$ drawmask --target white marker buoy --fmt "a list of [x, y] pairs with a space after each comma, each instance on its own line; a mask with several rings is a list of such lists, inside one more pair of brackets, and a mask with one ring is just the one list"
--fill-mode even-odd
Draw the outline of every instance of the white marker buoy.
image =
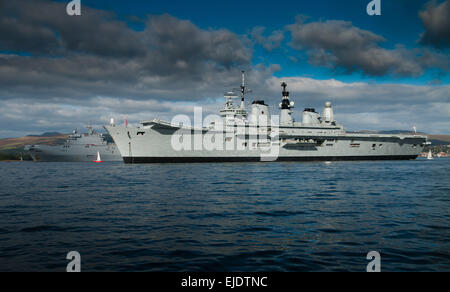
[[102, 163], [103, 161], [101, 159], [100, 154], [101, 153], [97, 152], [97, 160], [93, 161], [96, 163]]

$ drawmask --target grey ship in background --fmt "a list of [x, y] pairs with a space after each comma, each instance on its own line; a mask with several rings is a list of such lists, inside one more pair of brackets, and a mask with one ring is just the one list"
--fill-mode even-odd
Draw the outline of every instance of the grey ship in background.
[[97, 154], [100, 153], [102, 161], [122, 161], [119, 151], [114, 143], [108, 143], [104, 135], [96, 132], [90, 125], [88, 128], [88, 133], [83, 134], [79, 134], [77, 130], [74, 130], [73, 134], [69, 135], [67, 141], [62, 145], [51, 146], [49, 145], [26, 145], [24, 150], [29, 152], [33, 160], [37, 162], [91, 162], [97, 159]]
[[[303, 111], [301, 123], [295, 122], [292, 116], [294, 105], [290, 98], [286, 83], [282, 84], [283, 89], [280, 111], [279, 125], [271, 126], [269, 108], [263, 101], [253, 101], [250, 117], [246, 111], [244, 102], [247, 91], [245, 85], [245, 76], [243, 71], [241, 90], [241, 105], [234, 105], [233, 99], [240, 98], [232, 92], [225, 95], [226, 103], [220, 114], [223, 124], [211, 123], [208, 127], [198, 128], [158, 120], [142, 121], [140, 127], [117, 126], [113, 123], [105, 128], [113, 138], [125, 163], [231, 162], [260, 161], [326, 161], [349, 160], [411, 160], [416, 159], [428, 143], [425, 135], [387, 135], [379, 134], [347, 133], [344, 128], [335, 121], [331, 103], [327, 101], [322, 116], [310, 107]], [[211, 141], [225, 137], [219, 144], [219, 148], [207, 150], [201, 147], [195, 146], [195, 135]], [[184, 149], [174, 149], [173, 145], [174, 137], [181, 134], [181, 141], [188, 141]], [[269, 137], [264, 141], [258, 140], [259, 135]], [[234, 145], [230, 151], [228, 145]], [[278, 149], [274, 155], [272, 149]]]

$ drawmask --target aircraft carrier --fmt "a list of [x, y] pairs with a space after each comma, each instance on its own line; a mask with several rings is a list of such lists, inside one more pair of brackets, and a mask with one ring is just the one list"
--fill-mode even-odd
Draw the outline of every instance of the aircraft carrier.
[[49, 146], [51, 145], [27, 145], [24, 150], [29, 152], [33, 160], [37, 162], [91, 162], [97, 159], [97, 154], [100, 154], [102, 161], [122, 161], [119, 151], [114, 143], [108, 143], [103, 134], [97, 132], [89, 125], [87, 133], [81, 134], [76, 130], [71, 134], [63, 145]]
[[[295, 103], [291, 101], [286, 82], [282, 84], [282, 93], [279, 116], [270, 116], [269, 106], [259, 99], [252, 102], [249, 115], [246, 109], [245, 96], [248, 91], [245, 84], [245, 76], [243, 71], [240, 96], [232, 92], [225, 94], [225, 105], [217, 119], [202, 127], [196, 127], [187, 122], [153, 120], [143, 121], [139, 127], [124, 125], [119, 127], [113, 123], [105, 127], [114, 140], [125, 163], [178, 163], [201, 162], [238, 162], [309, 161], [368, 160], [411, 160], [416, 159], [428, 143], [426, 135], [397, 135], [349, 133], [335, 119], [331, 102], [326, 103], [322, 115], [312, 108], [306, 108], [302, 114], [302, 122], [296, 122], [293, 117]], [[233, 102], [240, 97], [240, 105]]]

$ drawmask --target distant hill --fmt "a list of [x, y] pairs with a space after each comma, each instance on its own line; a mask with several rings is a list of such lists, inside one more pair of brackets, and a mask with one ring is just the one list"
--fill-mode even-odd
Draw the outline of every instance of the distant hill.
[[46, 133], [39, 135], [29, 135], [26, 137], [51, 137], [64, 135], [58, 132], [46, 132]]
[[18, 138], [12, 138], [0, 139], [0, 151], [6, 151], [19, 149], [23, 149], [25, 145], [41, 144], [50, 145], [58, 145], [63, 143], [67, 138], [69, 134], [57, 134], [59, 135], [47, 136], [29, 136]]
[[45, 133], [42, 135], [29, 136], [18, 138], [12, 138], [0, 139], [0, 161], [5, 160], [19, 160], [22, 156], [24, 160], [31, 160], [31, 158], [28, 154], [24, 152], [24, 147], [27, 145], [41, 144], [42, 145], [56, 145], [63, 144], [67, 138], [69, 134], [51, 133]]
[[433, 145], [450, 145], [450, 135], [428, 135], [430, 140], [431, 141]]

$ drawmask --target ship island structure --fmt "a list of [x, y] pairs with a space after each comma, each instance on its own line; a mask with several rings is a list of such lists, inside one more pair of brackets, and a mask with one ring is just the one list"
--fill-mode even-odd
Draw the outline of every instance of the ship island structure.
[[[125, 163], [179, 163], [202, 162], [244, 162], [279, 161], [329, 161], [352, 160], [415, 160], [428, 144], [427, 136], [419, 135], [397, 135], [354, 133], [346, 132], [343, 126], [338, 124], [334, 118], [332, 104], [327, 102], [321, 115], [311, 108], [306, 108], [302, 115], [302, 122], [295, 122], [292, 115], [295, 104], [290, 99], [286, 82], [281, 83], [283, 90], [278, 124], [273, 124], [270, 114], [269, 106], [259, 99], [252, 102], [249, 116], [245, 106], [245, 96], [248, 91], [245, 84], [245, 75], [242, 71], [242, 83], [240, 87], [241, 105], [235, 105], [234, 100], [240, 97], [233, 92], [225, 94], [226, 103], [220, 114], [221, 121], [199, 128], [194, 126], [160, 120], [142, 121], [139, 127], [111, 124], [105, 127], [117, 146]], [[217, 147], [199, 147], [195, 141], [211, 141]], [[181, 143], [185, 147], [178, 147]]]

